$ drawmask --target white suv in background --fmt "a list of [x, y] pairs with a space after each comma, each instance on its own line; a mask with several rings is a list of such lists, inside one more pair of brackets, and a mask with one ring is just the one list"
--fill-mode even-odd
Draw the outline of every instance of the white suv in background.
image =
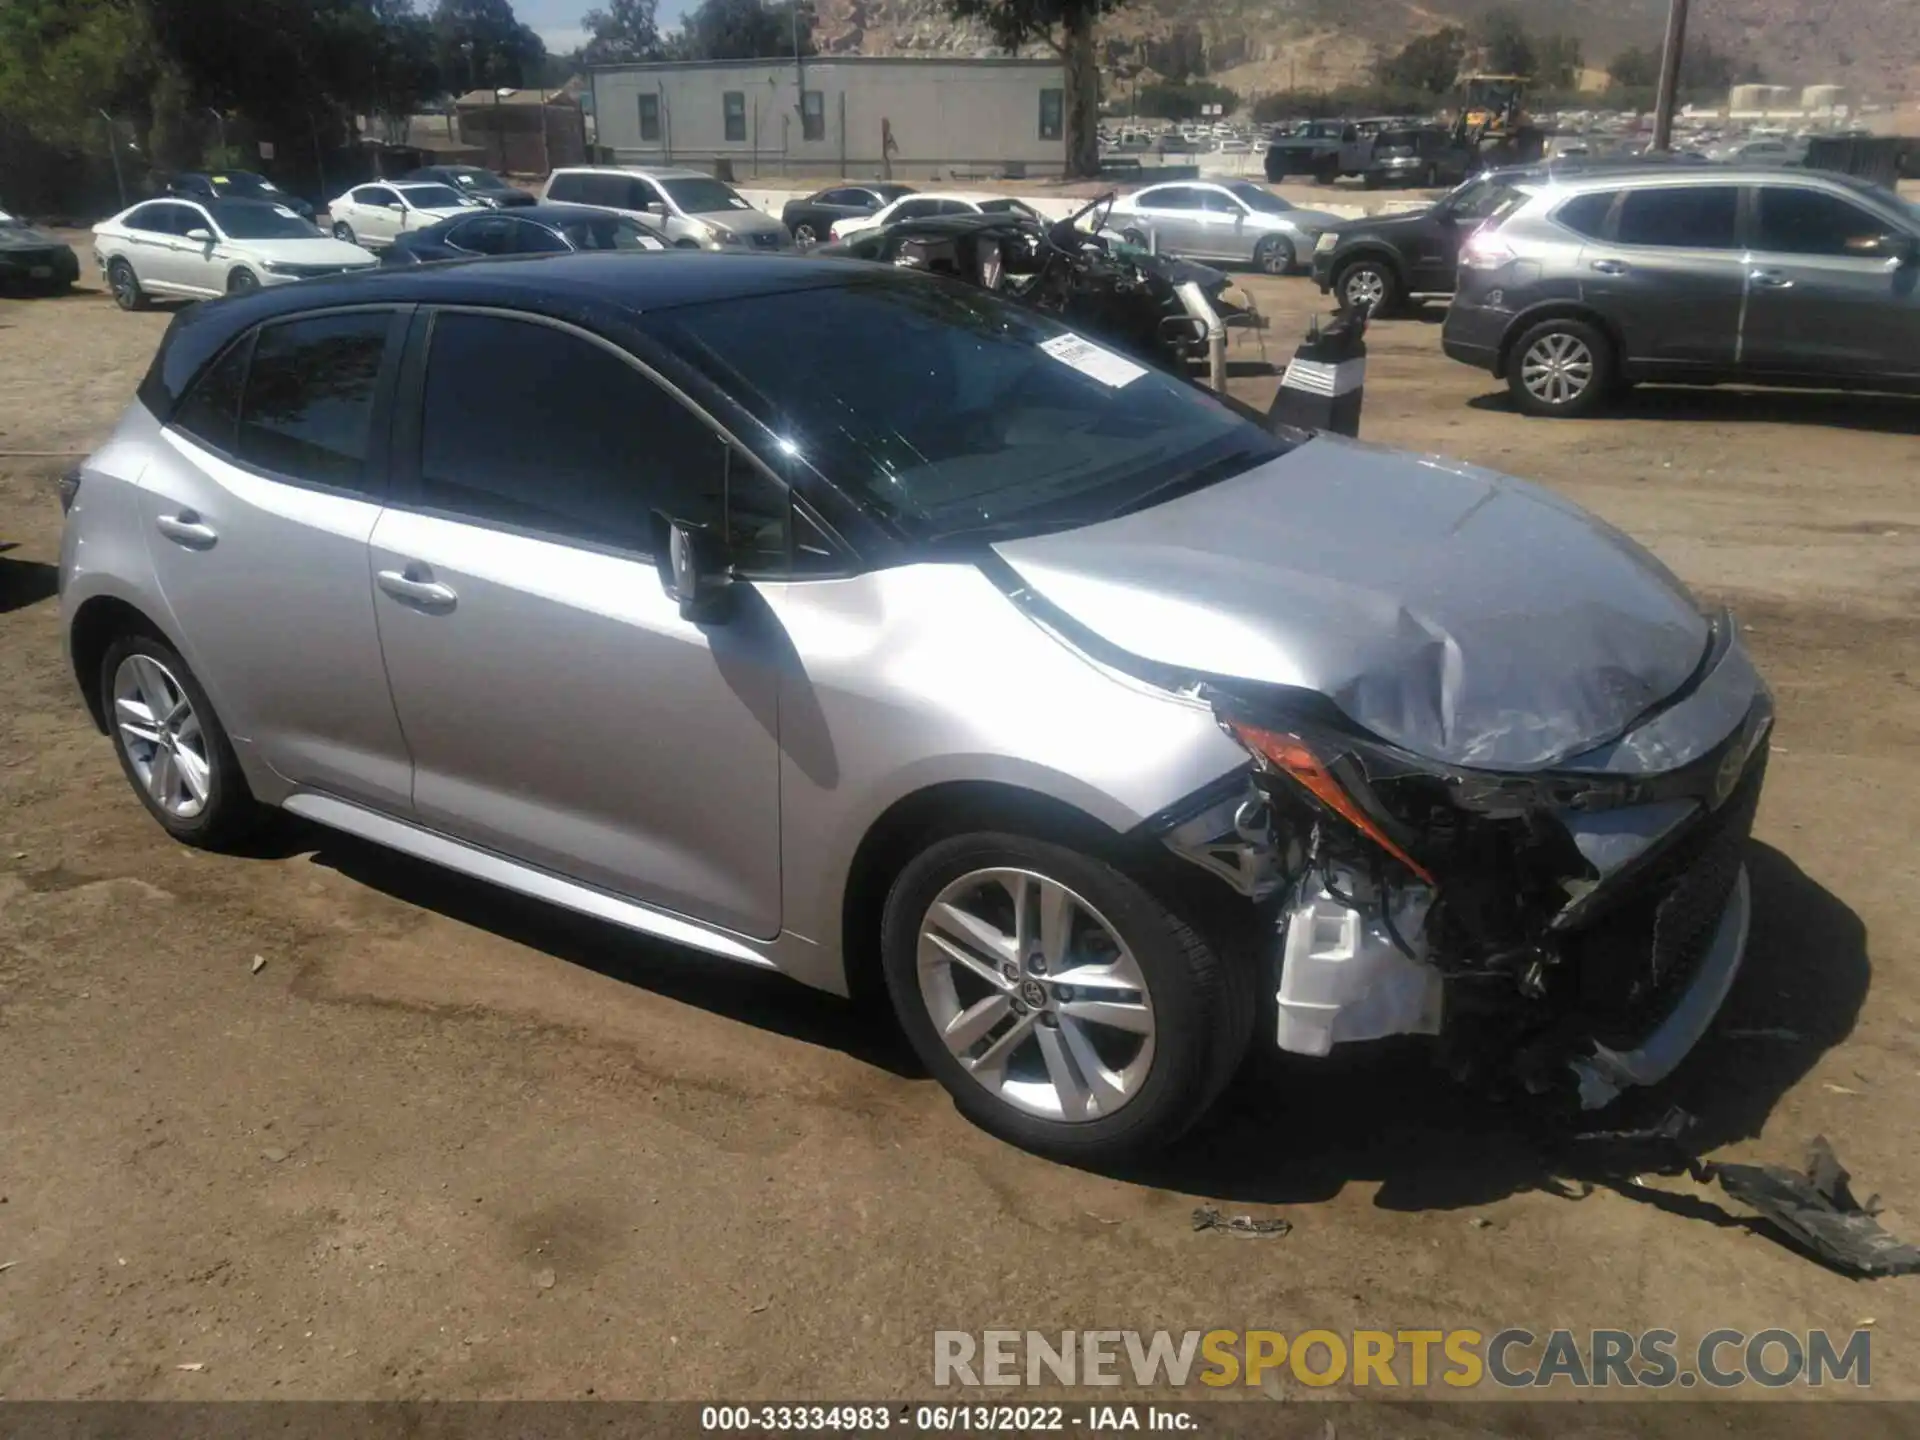
[[334, 238], [374, 249], [386, 248], [402, 232], [421, 229], [464, 211], [481, 208], [481, 203], [442, 183], [373, 182], [357, 186], [327, 205]]
[[831, 239], [843, 240], [865, 231], [882, 228], [897, 221], [924, 218], [937, 215], [1011, 213], [1037, 219], [1042, 218], [1029, 205], [1011, 197], [975, 192], [922, 192], [901, 197], [872, 215], [851, 217], [835, 222], [831, 228]]
[[794, 241], [781, 220], [754, 207], [729, 184], [694, 170], [611, 167], [578, 167], [554, 171], [543, 197], [549, 203], [584, 204], [615, 210], [641, 219], [664, 232], [671, 243], [680, 248], [781, 250], [793, 248]]

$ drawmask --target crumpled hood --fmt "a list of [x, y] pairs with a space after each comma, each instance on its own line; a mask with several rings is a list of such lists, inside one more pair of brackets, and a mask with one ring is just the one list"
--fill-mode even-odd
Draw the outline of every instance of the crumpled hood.
[[1114, 646], [1163, 665], [1318, 691], [1366, 730], [1432, 760], [1478, 768], [1522, 770], [1544, 767], [1614, 738], [1688, 680], [1704, 657], [1711, 628], [1679, 581], [1647, 551], [1609, 525], [1536, 486], [1482, 469], [1322, 436], [1248, 473], [1140, 512], [1084, 528], [997, 544], [994, 549], [1039, 594]]

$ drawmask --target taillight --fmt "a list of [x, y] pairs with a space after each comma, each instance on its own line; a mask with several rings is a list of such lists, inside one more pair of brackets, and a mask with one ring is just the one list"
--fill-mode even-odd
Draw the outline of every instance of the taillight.
[[1462, 248], [1460, 263], [1466, 268], [1480, 270], [1493, 270], [1505, 266], [1516, 258], [1515, 252], [1501, 237], [1499, 232], [1482, 229], [1470, 236]]
[[81, 467], [76, 465], [62, 474], [58, 481], [58, 491], [60, 503], [63, 514], [69, 512], [80, 489], [82, 474]]

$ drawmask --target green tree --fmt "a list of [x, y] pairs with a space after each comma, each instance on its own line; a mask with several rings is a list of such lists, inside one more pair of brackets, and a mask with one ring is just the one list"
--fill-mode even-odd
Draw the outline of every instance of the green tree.
[[1468, 48], [1468, 37], [1461, 28], [1449, 26], [1413, 40], [1391, 56], [1383, 57], [1375, 66], [1376, 79], [1383, 87], [1416, 91], [1435, 96], [1451, 93], [1454, 89]]
[[1485, 11], [1477, 24], [1475, 37], [1481, 49], [1483, 67], [1488, 73], [1528, 76], [1534, 74], [1537, 62], [1534, 47], [1518, 12], [1503, 5]]
[[1555, 34], [1540, 39], [1535, 46], [1536, 67], [1534, 75], [1540, 87], [1547, 90], [1566, 91], [1577, 89], [1584, 66], [1582, 43], [1574, 36]]
[[1138, 93], [1138, 113], [1143, 116], [1178, 121], [1190, 120], [1201, 116], [1204, 106], [1217, 104], [1224, 106], [1223, 114], [1232, 114], [1239, 108], [1240, 96], [1229, 87], [1205, 80], [1189, 80], [1184, 82], [1164, 81], [1141, 87]]
[[432, 15], [436, 63], [450, 89], [521, 87], [539, 79], [545, 59], [545, 45], [533, 30], [518, 20], [508, 0], [439, 0]]
[[99, 138], [101, 108], [119, 114], [148, 113], [152, 87], [162, 61], [155, 47], [148, 11], [141, 0], [0, 0], [0, 115], [51, 142], [72, 143]]
[[813, 54], [813, 10], [808, 2], [767, 4], [764, 0], [705, 0], [687, 16], [674, 49], [681, 58], [704, 60], [765, 58]]
[[1659, 82], [1661, 59], [1659, 53], [1646, 47], [1634, 46], [1618, 53], [1608, 67], [1609, 78], [1614, 85], [1626, 89], [1654, 88]]
[[1100, 18], [1123, 5], [1127, 0], [943, 0], [953, 17], [982, 21], [1000, 45], [1010, 53], [1036, 41], [1043, 41], [1063, 58], [1065, 74], [1064, 118], [1065, 168], [1068, 178], [1089, 178], [1099, 174], [1098, 136], [1099, 78], [1095, 32]]
[[587, 11], [581, 24], [591, 35], [581, 53], [581, 58], [585, 64], [604, 64], [656, 60], [664, 57], [665, 49], [658, 26], [656, 0], [611, 0], [606, 8]]

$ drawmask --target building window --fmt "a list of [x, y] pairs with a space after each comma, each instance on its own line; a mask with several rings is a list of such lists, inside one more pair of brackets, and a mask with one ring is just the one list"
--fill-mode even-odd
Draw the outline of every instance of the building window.
[[803, 92], [802, 101], [803, 139], [807, 141], [820, 141], [825, 139], [824, 93], [819, 91], [809, 90]]
[[1060, 89], [1044, 89], [1039, 94], [1039, 139], [1044, 140], [1062, 140], [1064, 133], [1064, 91]]
[[746, 105], [744, 92], [724, 92], [723, 98], [726, 141], [732, 143], [744, 143], [746, 139]]
[[638, 100], [640, 138], [643, 143], [657, 143], [661, 140], [660, 99], [659, 94], [640, 94]]

